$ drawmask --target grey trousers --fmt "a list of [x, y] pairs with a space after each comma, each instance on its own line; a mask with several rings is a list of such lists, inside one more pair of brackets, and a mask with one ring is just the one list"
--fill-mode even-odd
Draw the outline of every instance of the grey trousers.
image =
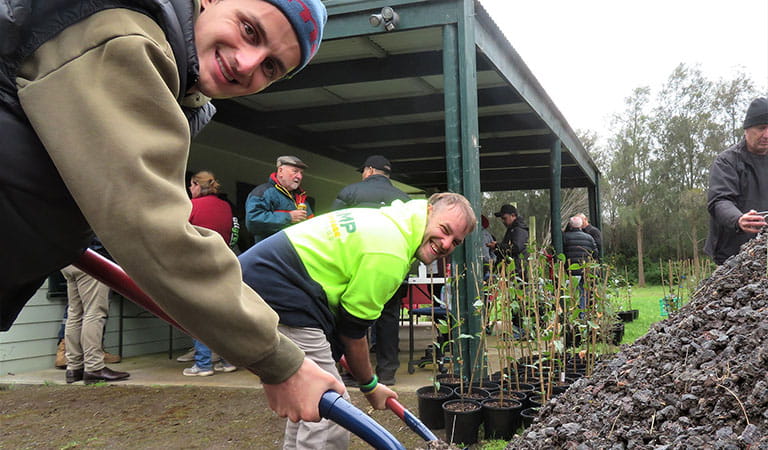
[[109, 287], [101, 283], [76, 267], [70, 265], [61, 270], [67, 282], [68, 300], [68, 315], [65, 330], [65, 341], [67, 364], [67, 370], [83, 369], [88, 372], [99, 371], [104, 367], [104, 353], [102, 345], [103, 329], [108, 312], [108, 303]]
[[[319, 423], [301, 421], [296, 423], [286, 420], [283, 449], [302, 449], [325, 450], [347, 449], [349, 445], [350, 433], [342, 427], [327, 419], [322, 419]], [[295, 343], [304, 351], [307, 357], [316, 363], [324, 370], [330, 373], [341, 382], [341, 377], [336, 367], [331, 351], [330, 345], [322, 330], [313, 328], [297, 328], [280, 325], [278, 330]], [[349, 401], [349, 396], [346, 392], [343, 397]]]

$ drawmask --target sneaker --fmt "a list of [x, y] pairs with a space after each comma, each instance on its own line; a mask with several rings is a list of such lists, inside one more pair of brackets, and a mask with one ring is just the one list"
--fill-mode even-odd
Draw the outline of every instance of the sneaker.
[[211, 368], [205, 369], [201, 368], [197, 365], [193, 365], [192, 367], [183, 370], [183, 376], [210, 376], [214, 375], [214, 370], [210, 369]]
[[211, 359], [212, 363], [214, 363], [222, 361], [222, 360], [221, 356], [214, 352], [212, 352], [211, 355]]
[[113, 364], [120, 363], [121, 361], [121, 357], [120, 355], [112, 354], [108, 352], [104, 352], [104, 363], [107, 364]]
[[186, 353], [180, 356], [175, 359], [179, 362], [193, 362], [195, 359], [195, 351], [194, 347], [193, 347]]
[[237, 370], [237, 367], [227, 362], [218, 362], [213, 366], [213, 370], [217, 372], [221, 372], [228, 373], [233, 372]]

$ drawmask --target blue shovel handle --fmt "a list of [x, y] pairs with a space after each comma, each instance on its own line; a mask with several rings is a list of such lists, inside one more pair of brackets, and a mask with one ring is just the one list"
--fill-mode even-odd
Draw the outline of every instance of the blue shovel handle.
[[319, 408], [321, 417], [328, 419], [333, 421], [355, 434], [376, 449], [381, 450], [405, 450], [401, 443], [384, 428], [369, 416], [364, 413], [350, 403], [343, 399], [341, 395], [334, 391], [328, 391], [321, 397]]

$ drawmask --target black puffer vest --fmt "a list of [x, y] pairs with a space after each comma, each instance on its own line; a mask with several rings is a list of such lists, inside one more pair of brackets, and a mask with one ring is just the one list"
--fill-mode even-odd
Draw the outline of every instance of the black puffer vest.
[[[20, 65], [42, 45], [63, 30], [99, 11], [112, 8], [126, 8], [140, 12], [152, 18], [163, 30], [174, 53], [182, 89], [178, 96], [179, 101], [197, 81], [199, 67], [194, 42], [194, 4], [191, 0], [0, 0], [0, 218], [0, 306], [0, 332], [8, 329], [26, 302], [40, 286], [48, 275], [73, 262], [90, 243], [92, 232], [30, 124], [19, 102], [15, 81]], [[211, 119], [215, 110], [210, 103], [198, 108], [183, 108], [193, 136]]]

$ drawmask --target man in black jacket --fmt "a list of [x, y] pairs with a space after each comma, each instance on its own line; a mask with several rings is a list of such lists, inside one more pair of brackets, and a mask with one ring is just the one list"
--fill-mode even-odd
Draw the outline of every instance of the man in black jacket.
[[597, 245], [593, 237], [584, 231], [584, 224], [582, 219], [578, 215], [570, 218], [564, 232], [564, 255], [569, 263], [581, 264], [591, 259], [595, 259], [597, 249]]
[[407, 194], [392, 185], [390, 180], [391, 170], [390, 160], [381, 155], [369, 156], [360, 169], [362, 176], [362, 181], [348, 185], [339, 192], [331, 207], [332, 210], [354, 207], [365, 207], [376, 208], [387, 206], [397, 199], [407, 202], [410, 198]]
[[[401, 200], [406, 203], [410, 198], [406, 193], [392, 185], [390, 180], [391, 164], [389, 160], [381, 155], [373, 155], [368, 157], [360, 169], [363, 180], [345, 187], [340, 191], [332, 205], [332, 210], [356, 207], [378, 208], [389, 205], [395, 200]], [[406, 293], [405, 283], [385, 305], [380, 317], [375, 321], [372, 339], [376, 355], [376, 374], [382, 384], [389, 385], [395, 385], [395, 374], [399, 366], [398, 350], [399, 342], [399, 327], [398, 323], [401, 305], [401, 300]]]
[[496, 252], [498, 262], [505, 261], [509, 258], [513, 258], [515, 265], [515, 271], [519, 277], [523, 272], [522, 264], [527, 257], [527, 246], [529, 235], [528, 227], [519, 215], [517, 210], [513, 205], [505, 204], [494, 215], [500, 218], [507, 228], [507, 230], [501, 242], [492, 241], [485, 245]]
[[704, 251], [711, 256], [717, 264], [721, 264], [729, 257], [739, 252], [740, 246], [755, 236], [766, 223], [764, 215], [768, 207], [768, 98], [764, 97], [753, 100], [747, 111], [743, 126], [745, 133], [744, 139], [719, 154], [711, 167], [707, 206], [710, 214], [710, 227]]
[[[571, 264], [582, 264], [591, 260], [596, 259], [597, 249], [597, 245], [593, 237], [589, 234], [583, 231], [584, 223], [580, 216], [575, 216], [570, 218], [563, 234], [564, 252], [568, 266]], [[579, 305], [582, 310], [586, 307], [586, 297], [584, 289], [583, 270], [580, 268], [569, 271], [572, 275], [579, 276], [579, 288], [580, 298]]]

